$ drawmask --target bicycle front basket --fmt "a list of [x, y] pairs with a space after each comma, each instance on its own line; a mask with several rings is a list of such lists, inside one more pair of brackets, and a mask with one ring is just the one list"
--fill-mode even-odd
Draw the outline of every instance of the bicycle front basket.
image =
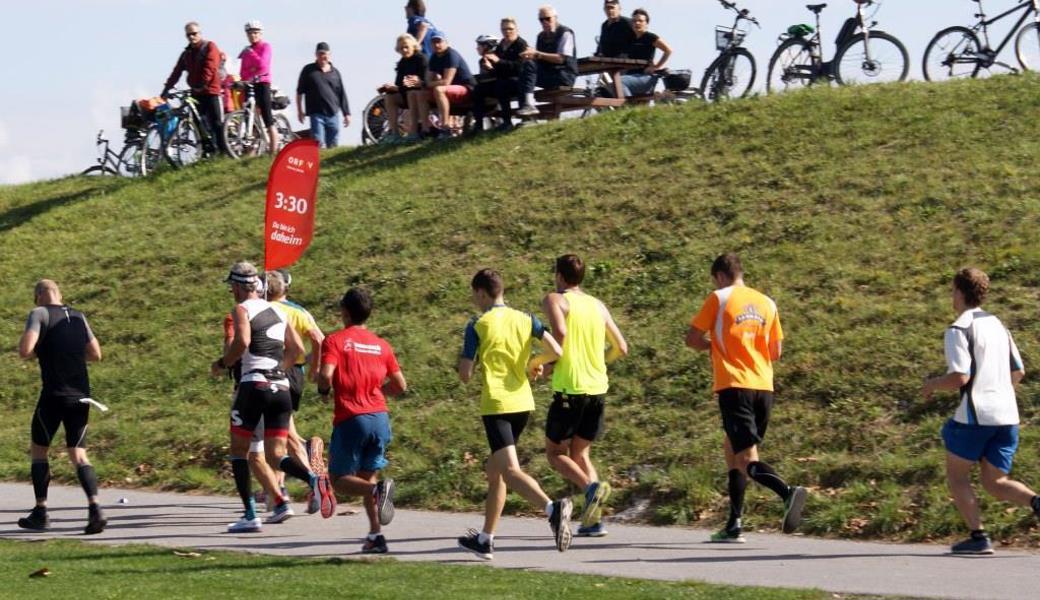
[[662, 80], [666, 90], [676, 92], [683, 91], [689, 88], [693, 73], [689, 70], [674, 70], [665, 75]]
[[745, 31], [725, 26], [717, 26], [715, 30], [716, 34], [715, 38], [717, 50], [724, 50], [728, 48], [732, 45], [738, 45], [743, 41], [746, 36], [747, 32]]
[[288, 96], [274, 96], [272, 100], [272, 108], [275, 110], [283, 110], [287, 108], [290, 104], [290, 100]]
[[136, 103], [132, 103], [129, 107], [120, 107], [121, 117], [121, 127], [126, 130], [142, 130], [148, 128], [148, 122], [146, 117], [141, 109]]

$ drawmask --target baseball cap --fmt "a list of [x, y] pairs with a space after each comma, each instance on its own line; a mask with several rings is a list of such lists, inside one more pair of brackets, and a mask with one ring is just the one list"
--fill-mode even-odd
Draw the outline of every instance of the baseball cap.
[[257, 268], [252, 263], [241, 261], [235, 263], [231, 268], [225, 282], [229, 283], [250, 284], [254, 284], [259, 281]]
[[328, 52], [330, 51], [330, 47], [328, 43], [326, 42], [321, 42], [317, 44], [315, 52]]
[[445, 34], [440, 32], [436, 32], [431, 36], [431, 40], [435, 40], [439, 39], [442, 40], [447, 41], [446, 35]]

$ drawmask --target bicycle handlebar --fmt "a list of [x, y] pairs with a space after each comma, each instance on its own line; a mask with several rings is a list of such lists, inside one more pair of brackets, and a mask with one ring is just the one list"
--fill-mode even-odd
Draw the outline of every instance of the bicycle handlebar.
[[750, 16], [750, 11], [747, 9], [739, 9], [735, 2], [730, 2], [726, 0], [718, 0], [721, 5], [728, 10], [732, 10], [738, 14], [738, 20], [746, 20], [761, 28], [759, 21], [755, 18]]

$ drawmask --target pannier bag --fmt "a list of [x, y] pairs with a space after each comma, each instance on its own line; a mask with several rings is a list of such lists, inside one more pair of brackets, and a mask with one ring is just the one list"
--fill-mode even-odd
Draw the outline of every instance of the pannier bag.
[[663, 78], [663, 82], [666, 90], [673, 91], [683, 91], [689, 88], [691, 82], [692, 74], [690, 70], [677, 70], [668, 72]]

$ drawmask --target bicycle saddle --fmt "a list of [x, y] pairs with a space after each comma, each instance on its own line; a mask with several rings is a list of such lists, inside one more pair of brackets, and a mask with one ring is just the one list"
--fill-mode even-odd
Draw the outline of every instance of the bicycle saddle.
[[821, 13], [823, 9], [827, 7], [827, 4], [822, 4], [807, 5], [806, 8], [812, 12], [817, 14]]

